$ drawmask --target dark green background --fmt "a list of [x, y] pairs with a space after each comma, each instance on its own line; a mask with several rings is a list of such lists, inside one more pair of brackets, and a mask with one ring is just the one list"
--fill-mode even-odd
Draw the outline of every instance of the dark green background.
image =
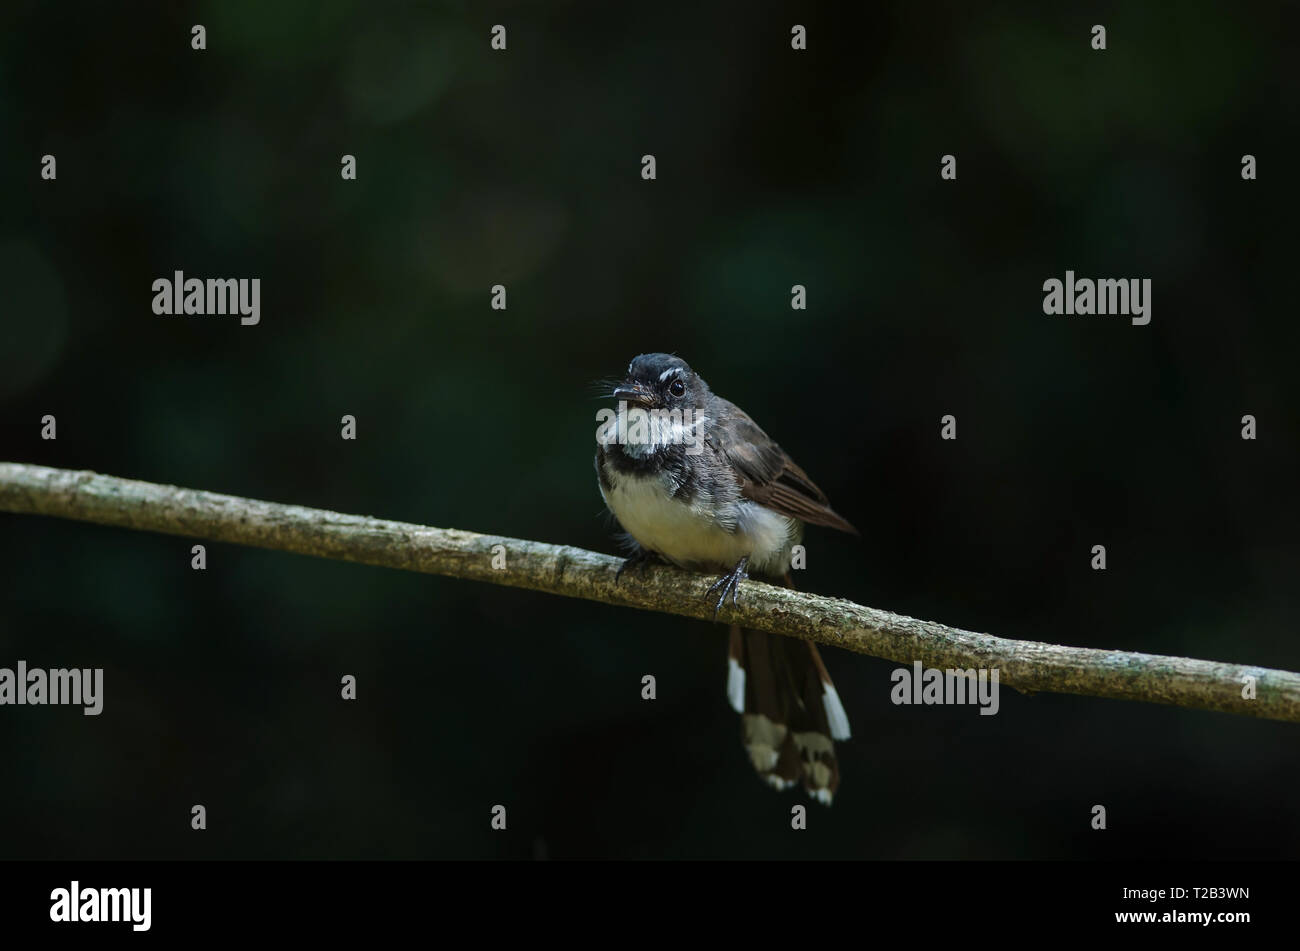
[[[1295, 265], [1296, 9], [1277, 4], [1086, 5], [756, 4], [218, 2], [193, 6], [7, 4], [0, 16], [0, 457], [615, 552], [591, 467], [597, 406], [589, 385], [645, 350], [674, 350], [759, 421], [817, 480], [864, 539], [811, 529], [803, 588], [1009, 637], [1300, 669]], [[890, 661], [826, 652], [856, 735], [841, 746], [842, 794], [794, 834], [788, 797], [761, 786], [746, 763], [724, 694], [724, 632], [708, 624], [495, 587], [213, 544], [206, 573], [189, 569], [191, 541], [34, 517], [0, 516], [0, 665], [106, 667], [106, 711], [0, 707], [0, 857], [1294, 857], [1300, 844], [1300, 727], [1205, 712], [1004, 690], [1000, 715], [890, 704]], [[153, 316], [151, 282], [178, 268], [193, 276], [262, 278], [262, 323]], [[1043, 316], [1041, 282], [1070, 268], [1081, 276], [1152, 278], [1153, 322]], [[339, 700], [341, 674], [359, 676], [359, 701]], [[958, 155], [958, 181], [939, 181], [940, 155]], [[509, 310], [489, 310], [489, 286], [507, 284]], [[791, 23], [808, 26], [810, 50], [789, 49]], [[509, 806], [509, 831], [489, 830], [492, 804]], [[508, 26], [508, 52], [488, 49], [492, 24]], [[38, 179], [42, 154], [58, 156], [58, 182]], [[1242, 153], [1259, 157], [1259, 181], [1240, 180]], [[1109, 571], [1089, 570], [1091, 545], [1107, 545]], [[194, 802], [208, 806], [210, 829], [189, 831]], [[808, 286], [808, 311], [790, 311], [791, 284]], [[959, 418], [956, 444], [937, 437], [944, 413]], [[190, 24], [207, 25], [208, 50], [190, 50]], [[1109, 50], [1090, 50], [1091, 24], [1107, 25]], [[359, 180], [340, 180], [341, 154], [357, 155]], [[43, 414], [58, 416], [58, 442], [39, 440]], [[1258, 441], [1238, 438], [1243, 413], [1259, 418]], [[339, 439], [342, 414], [358, 416], [359, 440]], [[1090, 830], [1092, 804], [1108, 806], [1110, 829]], [[640, 180], [641, 154], [658, 157], [658, 181]], [[643, 674], [657, 676], [659, 700], [639, 699]]]

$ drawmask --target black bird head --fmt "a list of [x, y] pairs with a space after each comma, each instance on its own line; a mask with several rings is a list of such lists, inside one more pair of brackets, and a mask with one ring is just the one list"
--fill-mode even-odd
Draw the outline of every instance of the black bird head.
[[672, 410], [688, 408], [695, 409], [705, 407], [711, 394], [705, 382], [680, 358], [666, 353], [653, 353], [636, 356], [629, 365], [626, 379], [614, 389], [612, 395], [615, 400], [624, 400], [630, 405], [649, 410], [654, 409]]

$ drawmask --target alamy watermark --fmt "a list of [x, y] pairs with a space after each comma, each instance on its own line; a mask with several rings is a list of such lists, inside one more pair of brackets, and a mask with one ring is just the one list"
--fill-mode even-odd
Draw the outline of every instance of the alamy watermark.
[[185, 278], [183, 271], [175, 271], [172, 279], [162, 278], [154, 280], [152, 286], [154, 293], [152, 308], [154, 315], [180, 315], [199, 316], [240, 315], [240, 325], [251, 326], [260, 323], [260, 278], [216, 279]]
[[152, 888], [139, 888], [98, 888], [82, 887], [79, 881], [72, 880], [69, 888], [57, 888], [51, 891], [50, 920], [57, 923], [100, 922], [117, 922], [130, 923], [135, 932], [149, 931], [151, 927]]
[[891, 700], [896, 705], [911, 705], [969, 704], [981, 706], [980, 715], [996, 715], [999, 709], [999, 668], [954, 669], [924, 668], [922, 662], [917, 659], [911, 668], [897, 668], [891, 674], [892, 683]]
[[1074, 271], [1067, 269], [1064, 282], [1053, 277], [1044, 282], [1043, 313], [1047, 315], [1130, 315], [1132, 325], [1147, 325], [1152, 317], [1152, 302], [1151, 279], [1103, 279], [1076, 278]]
[[44, 669], [28, 667], [25, 661], [19, 660], [15, 669], [0, 668], [0, 705], [82, 705], [86, 716], [97, 716], [103, 711], [103, 668]]

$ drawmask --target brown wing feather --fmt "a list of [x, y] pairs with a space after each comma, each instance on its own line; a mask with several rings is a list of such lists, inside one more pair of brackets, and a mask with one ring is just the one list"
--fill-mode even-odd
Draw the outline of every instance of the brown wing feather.
[[741, 475], [741, 495], [779, 513], [810, 524], [838, 529], [855, 535], [860, 534], [850, 523], [831, 509], [828, 498], [798, 465], [746, 413], [720, 398], [730, 418], [730, 426], [712, 428], [710, 435], [719, 450]]

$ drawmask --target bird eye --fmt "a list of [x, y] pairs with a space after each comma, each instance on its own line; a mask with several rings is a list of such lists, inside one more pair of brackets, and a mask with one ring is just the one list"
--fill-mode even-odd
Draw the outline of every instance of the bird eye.
[[684, 384], [680, 379], [676, 379], [670, 384], [669, 391], [672, 396], [680, 398], [684, 395], [686, 389]]

